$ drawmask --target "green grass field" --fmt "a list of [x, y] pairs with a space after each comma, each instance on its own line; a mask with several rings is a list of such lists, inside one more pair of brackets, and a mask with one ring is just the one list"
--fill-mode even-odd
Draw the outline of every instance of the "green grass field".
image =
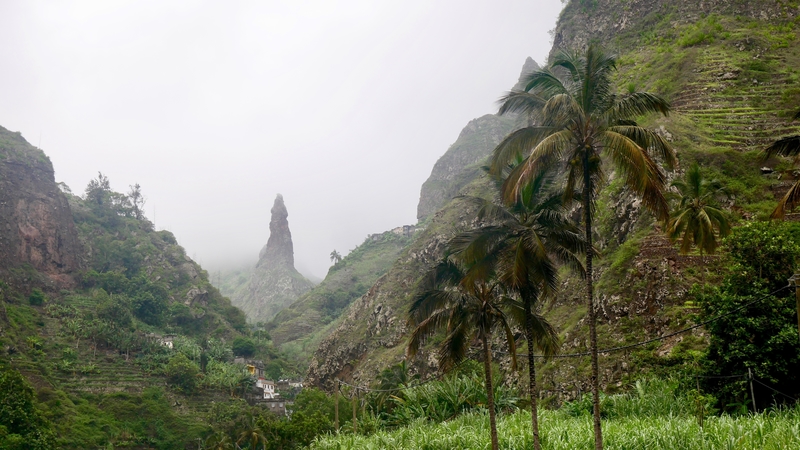
[[[662, 449], [667, 450], [700, 449], [716, 450], [723, 449], [794, 449], [800, 447], [800, 407], [790, 410], [738, 417], [724, 416], [707, 418], [702, 429], [694, 417], [681, 416], [627, 417], [603, 421], [604, 449]], [[489, 449], [488, 414], [472, 413], [438, 425], [420, 420], [411, 426], [392, 431], [382, 431], [369, 436], [346, 434], [337, 436], [329, 435], [318, 439], [310, 448], [319, 450], [338, 449], [407, 449], [411, 450], [446, 449]], [[562, 411], [541, 411], [540, 416], [542, 447], [548, 449], [589, 449], [594, 447], [590, 416], [572, 417]], [[529, 412], [522, 411], [502, 417], [498, 424], [500, 448], [511, 450], [533, 448]]]

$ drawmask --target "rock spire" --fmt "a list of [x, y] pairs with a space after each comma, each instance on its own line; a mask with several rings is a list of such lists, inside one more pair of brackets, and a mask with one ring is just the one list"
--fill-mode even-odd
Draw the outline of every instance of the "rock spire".
[[288, 213], [282, 194], [277, 194], [271, 210], [270, 233], [267, 243], [260, 252], [258, 262], [252, 272], [246, 285], [231, 295], [231, 302], [244, 311], [251, 322], [269, 321], [282, 309], [292, 303], [313, 287], [313, 283], [303, 277], [294, 267], [293, 244], [288, 222]]
[[294, 269], [293, 246], [290, 229], [288, 223], [288, 212], [281, 194], [277, 194], [273, 205], [271, 209], [270, 234], [267, 244], [260, 253], [259, 258], [258, 267], [264, 264], [270, 264], [274, 265], [283, 264], [288, 266]]

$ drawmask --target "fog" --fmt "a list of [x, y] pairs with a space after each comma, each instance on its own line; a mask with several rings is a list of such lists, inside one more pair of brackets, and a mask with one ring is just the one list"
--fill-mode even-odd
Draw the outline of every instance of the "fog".
[[52, 160], [57, 178], [79, 195], [99, 170], [109, 177], [113, 189], [124, 192], [138, 182], [147, 198], [146, 213], [159, 229], [171, 230], [190, 256], [211, 270], [255, 261], [269, 234], [270, 208], [277, 193], [283, 194], [289, 215], [298, 271], [324, 278], [334, 248], [344, 255], [372, 234], [415, 222], [420, 188], [433, 167], [469, 120], [497, 110], [496, 99], [513, 85], [527, 56], [541, 63], [549, 52], [551, 30], [562, 7], [560, 0], [440, 1], [260, 1], [256, 2], [146, 1], [0, 1], [0, 126], [21, 132], [30, 143], [43, 149]]

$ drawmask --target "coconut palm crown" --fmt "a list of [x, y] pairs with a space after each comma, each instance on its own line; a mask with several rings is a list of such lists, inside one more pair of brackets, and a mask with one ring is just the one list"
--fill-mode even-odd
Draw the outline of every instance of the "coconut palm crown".
[[[764, 160], [774, 156], [783, 156], [794, 157], [794, 166], [800, 165], [800, 135], [793, 135], [779, 139], [768, 146], [763, 152]], [[800, 179], [790, 187], [790, 188], [784, 196], [780, 199], [778, 204], [771, 215], [772, 219], [783, 219], [787, 211], [791, 211], [800, 204]], [[800, 118], [800, 110], [793, 117], [794, 121]]]
[[579, 196], [582, 208], [586, 247], [586, 276], [588, 313], [592, 362], [592, 380], [595, 449], [602, 449], [602, 436], [600, 420], [597, 346], [593, 292], [592, 263], [594, 253], [592, 245], [593, 214], [595, 199], [605, 178], [604, 165], [610, 163], [627, 188], [641, 196], [644, 205], [660, 220], [667, 220], [669, 211], [664, 194], [666, 177], [656, 161], [660, 159], [669, 169], [676, 163], [675, 155], [670, 145], [655, 132], [637, 125], [635, 118], [650, 113], [668, 114], [670, 106], [666, 100], [652, 93], [636, 92], [618, 95], [614, 91], [611, 77], [616, 67], [615, 57], [591, 44], [584, 53], [561, 52], [553, 60], [549, 68], [533, 72], [525, 78], [525, 90], [510, 92], [501, 99], [500, 113], [517, 112], [528, 116], [530, 125], [511, 133], [495, 149], [492, 156], [491, 173], [497, 176], [510, 163], [521, 155], [526, 159], [510, 173], [503, 186], [503, 197], [507, 204], [516, 201], [524, 187], [541, 172], [555, 168], [565, 173], [564, 201], [569, 204]]
[[667, 228], [667, 233], [671, 240], [682, 239], [680, 250], [683, 254], [688, 253], [693, 246], [699, 247], [701, 253], [713, 254], [716, 250], [719, 243], [717, 236], [724, 237], [730, 233], [730, 225], [725, 212], [717, 206], [717, 197], [725, 194], [723, 187], [717, 180], [710, 180], [704, 179], [698, 165], [694, 164], [688, 170], [683, 180], [677, 180], [671, 184], [678, 190], [679, 204], [669, 220]]

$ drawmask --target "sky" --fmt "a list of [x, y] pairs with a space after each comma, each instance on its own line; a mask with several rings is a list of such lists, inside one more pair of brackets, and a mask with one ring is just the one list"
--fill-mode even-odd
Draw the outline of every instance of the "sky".
[[22, 133], [29, 142], [45, 151], [54, 164], [56, 179], [80, 194], [99, 171], [108, 177], [114, 190], [127, 193], [131, 184], [139, 183], [147, 200], [145, 213], [158, 229], [171, 230], [192, 258], [211, 271], [255, 263], [269, 236], [270, 209], [278, 192], [284, 196], [294, 244], [296, 268], [308, 276], [324, 278], [334, 249], [345, 255], [370, 235], [415, 222], [420, 189], [436, 161], [456, 139], [469, 120], [497, 110], [496, 99], [515, 84], [527, 56], [541, 63], [551, 48], [550, 35], [562, 6], [561, 0], [445, 0], [145, 1], [43, 1], [1, 0], [0, 9], [0, 126]]

